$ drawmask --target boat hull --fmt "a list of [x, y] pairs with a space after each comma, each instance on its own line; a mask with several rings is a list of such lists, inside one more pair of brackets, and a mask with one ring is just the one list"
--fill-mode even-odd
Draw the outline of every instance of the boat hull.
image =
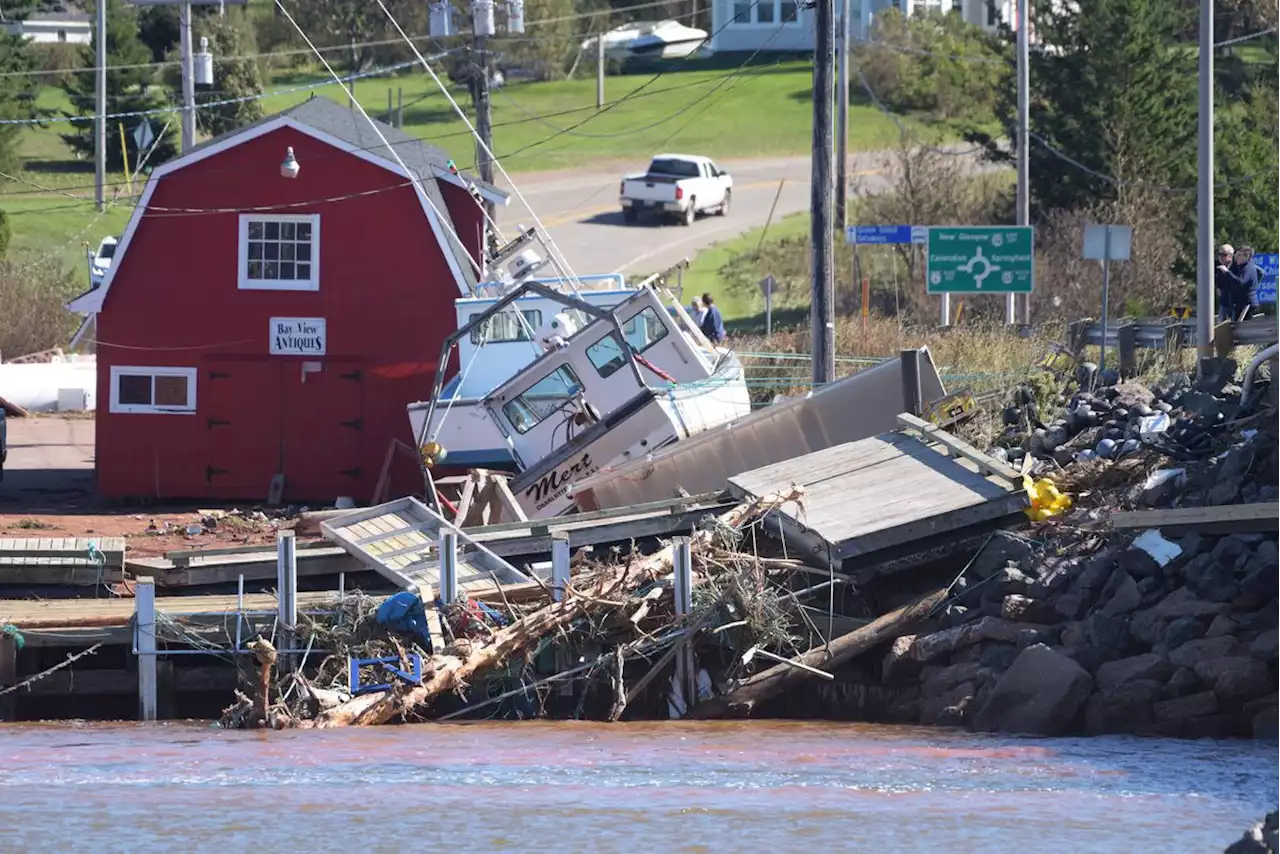
[[750, 410], [750, 400], [741, 363], [732, 353], [725, 353], [712, 376], [704, 381], [653, 392], [622, 411], [620, 415], [575, 439], [538, 465], [512, 479], [512, 492], [529, 518], [545, 518], [564, 514], [578, 509], [570, 492], [574, 484], [599, 472], [602, 468], [620, 465], [645, 457], [662, 448], [748, 414]]

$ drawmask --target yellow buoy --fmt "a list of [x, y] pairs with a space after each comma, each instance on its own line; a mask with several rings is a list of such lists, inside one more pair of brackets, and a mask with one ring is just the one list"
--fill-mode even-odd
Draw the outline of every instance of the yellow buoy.
[[437, 442], [431, 441], [425, 444], [421, 450], [424, 465], [429, 468], [446, 459], [448, 454], [447, 450]]

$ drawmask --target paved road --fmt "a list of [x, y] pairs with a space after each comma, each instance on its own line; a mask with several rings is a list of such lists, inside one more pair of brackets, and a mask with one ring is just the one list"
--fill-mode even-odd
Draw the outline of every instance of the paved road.
[[66, 418], [47, 416], [37, 416], [28, 418], [8, 418], [8, 457], [4, 469], [4, 479], [0, 483], [0, 514], [15, 512], [29, 512], [46, 506], [51, 502], [62, 504], [70, 497], [83, 495], [93, 491], [94, 421], [85, 417]]
[[[609, 172], [594, 166], [591, 171], [515, 176], [516, 183], [578, 274], [617, 272], [640, 274], [660, 271], [710, 245], [766, 223], [776, 196], [778, 205], [773, 220], [810, 207], [810, 161], [808, 157], [779, 158], [723, 161], [720, 165], [731, 173], [735, 182], [731, 212], [727, 217], [709, 216], [687, 228], [676, 224], [623, 224], [617, 191], [622, 174], [643, 169], [643, 165], [621, 164]], [[887, 155], [872, 152], [855, 155], [850, 168], [870, 189], [881, 190], [889, 185], [884, 173], [889, 162]], [[513, 197], [508, 207], [499, 211], [499, 223], [509, 233], [516, 224], [533, 224], [525, 204]]]

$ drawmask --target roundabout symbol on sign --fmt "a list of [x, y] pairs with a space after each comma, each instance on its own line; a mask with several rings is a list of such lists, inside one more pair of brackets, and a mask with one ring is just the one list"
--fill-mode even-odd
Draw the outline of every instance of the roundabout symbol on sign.
[[[979, 290], [983, 287], [983, 283], [987, 276], [1002, 269], [997, 265], [991, 263], [983, 254], [981, 246], [976, 246], [974, 257], [957, 269], [972, 275], [975, 285]], [[975, 265], [982, 264], [982, 271], [975, 274]]]

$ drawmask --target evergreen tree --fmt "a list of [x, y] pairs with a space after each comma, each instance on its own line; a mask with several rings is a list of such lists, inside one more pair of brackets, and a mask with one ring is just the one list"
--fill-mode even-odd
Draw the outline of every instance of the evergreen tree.
[[[34, 64], [24, 39], [0, 29], [0, 120], [29, 119], [35, 117], [36, 78], [20, 73], [34, 69]], [[0, 125], [0, 172], [15, 174], [20, 168], [19, 146], [24, 128], [20, 125]], [[0, 178], [0, 184], [6, 179]]]
[[[254, 37], [240, 11], [228, 8], [226, 16], [213, 15], [206, 18], [198, 28], [197, 45], [200, 35], [209, 39], [209, 50], [213, 53], [214, 91], [209, 93], [196, 92], [197, 105], [236, 98], [260, 95], [264, 89], [261, 76], [255, 59], [236, 58], [255, 52]], [[247, 100], [213, 107], [197, 108], [197, 125], [202, 132], [215, 136], [240, 128], [261, 118], [263, 114], [262, 102], [258, 100]]]
[[[1254, 246], [1261, 252], [1270, 252], [1280, 245], [1280, 174], [1275, 167], [1275, 151], [1280, 142], [1280, 119], [1276, 119], [1276, 110], [1280, 108], [1280, 90], [1255, 84], [1247, 100], [1215, 109], [1213, 157], [1215, 168], [1213, 224], [1217, 230], [1215, 241]], [[1189, 229], [1184, 241], [1190, 252], [1194, 246], [1194, 235]]]
[[[1030, 163], [1032, 204], [1037, 210], [1074, 209], [1117, 197], [1122, 185], [1099, 175], [1129, 182], [1175, 187], [1194, 186], [1196, 171], [1196, 55], [1174, 44], [1187, 25], [1186, 5], [1175, 0], [1078, 0], [1072, 3], [1038, 5], [1034, 28], [1043, 48], [1032, 53], [1030, 67]], [[1008, 139], [1016, 140], [1016, 87], [1007, 87], [996, 109]], [[1062, 154], [1086, 168], [1067, 163]]]
[[[152, 62], [151, 51], [138, 39], [138, 22], [135, 7], [118, 0], [105, 0], [107, 4], [107, 114], [157, 109], [166, 105], [162, 90], [154, 86], [157, 71], [150, 67], [135, 67]], [[128, 117], [108, 120], [107, 168], [112, 171], [121, 171], [123, 162], [117, 124], [123, 124], [130, 166], [137, 162], [138, 156], [132, 131], [144, 119], [159, 128], [165, 120], [180, 121], [180, 115], [168, 115]], [[89, 70], [72, 74], [62, 86], [74, 110], [68, 116], [87, 117], [96, 114], [95, 71]], [[67, 145], [80, 156], [92, 158], [95, 145], [94, 122], [90, 120], [73, 122], [71, 132], [61, 136]], [[147, 164], [153, 166], [173, 156], [176, 134], [165, 133]], [[82, 67], [93, 68], [97, 36], [95, 31], [92, 43], [81, 52]]]

